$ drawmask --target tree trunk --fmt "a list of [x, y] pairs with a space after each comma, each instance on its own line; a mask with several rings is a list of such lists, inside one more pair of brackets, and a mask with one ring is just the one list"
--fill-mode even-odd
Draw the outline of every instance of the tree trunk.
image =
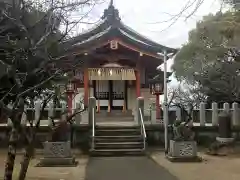
[[[4, 180], [12, 180], [13, 173], [15, 160], [16, 156], [16, 151], [18, 139], [18, 136], [21, 124], [21, 119], [24, 109], [24, 102], [21, 98], [20, 100], [16, 101], [13, 107], [11, 115], [12, 126], [9, 140], [8, 151], [7, 159], [5, 163], [5, 169]], [[17, 110], [15, 109], [17, 105], [17, 101], [19, 105], [19, 109]]]
[[5, 165], [5, 169], [4, 180], [12, 180], [13, 171], [14, 167], [14, 165], [16, 154], [16, 149], [18, 138], [18, 136], [17, 129], [14, 127], [13, 126], [10, 134], [10, 138], [9, 142], [8, 151], [7, 159]]
[[36, 136], [37, 130], [40, 124], [40, 120], [42, 119], [43, 111], [46, 106], [49, 99], [48, 97], [44, 102], [41, 110], [40, 113], [39, 119], [37, 119], [37, 123], [35, 127], [31, 127], [30, 132], [30, 138], [28, 138], [26, 132], [25, 133], [27, 141], [27, 147], [25, 147], [25, 150], [23, 158], [21, 164], [21, 168], [19, 173], [18, 180], [25, 180], [29, 165], [30, 161], [34, 154], [34, 144]]
[[29, 164], [32, 157], [33, 156], [34, 148], [33, 143], [34, 145], [33, 141], [33, 139], [28, 146], [29, 147], [25, 148], [25, 150], [23, 158], [21, 164], [21, 168], [19, 173], [18, 180], [25, 180]]
[[27, 141], [27, 147], [25, 147], [25, 150], [23, 158], [21, 164], [21, 168], [19, 173], [18, 180], [25, 180], [29, 165], [30, 161], [33, 156], [34, 152], [34, 143], [36, 135], [36, 131], [37, 131], [36, 127], [31, 127], [30, 132], [30, 138], [28, 138], [26, 132], [25, 133]]

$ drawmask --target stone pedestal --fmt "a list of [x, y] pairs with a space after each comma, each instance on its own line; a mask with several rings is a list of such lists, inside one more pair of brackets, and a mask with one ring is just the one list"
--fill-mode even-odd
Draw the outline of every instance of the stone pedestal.
[[197, 155], [197, 145], [195, 141], [178, 141], [170, 140], [169, 149], [169, 151], [167, 157], [170, 161], [181, 162], [196, 162], [201, 161], [201, 157], [200, 159]]
[[39, 166], [75, 166], [77, 163], [72, 155], [71, 150], [71, 145], [69, 141], [67, 142], [45, 142], [43, 143], [44, 149], [44, 156], [40, 161]]
[[158, 123], [157, 122], [156, 114], [156, 110], [152, 110], [151, 113], [151, 122], [154, 124]]
[[[136, 116], [137, 124], [140, 125], [141, 125], [141, 115], [142, 115], [143, 119], [144, 122], [144, 98], [142, 97], [138, 97], [136, 103]], [[142, 114], [139, 113], [141, 112], [138, 110], [141, 109]]]
[[225, 110], [219, 114], [218, 119], [218, 136], [216, 137], [216, 141], [211, 144], [207, 153], [207, 154], [211, 155], [220, 156], [225, 156], [231, 153], [234, 146], [234, 142], [235, 140], [232, 136], [232, 129], [231, 116], [229, 113], [229, 104], [225, 104], [224, 108]]

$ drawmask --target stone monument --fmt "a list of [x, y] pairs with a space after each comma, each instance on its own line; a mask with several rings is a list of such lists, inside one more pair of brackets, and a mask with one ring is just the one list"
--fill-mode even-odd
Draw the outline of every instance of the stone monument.
[[76, 166], [77, 163], [74, 158], [71, 151], [71, 144], [69, 134], [70, 131], [69, 128], [70, 125], [65, 121], [60, 121], [54, 128], [51, 135], [51, 139], [48, 141], [43, 143], [44, 149], [44, 156], [40, 161], [39, 165], [38, 166], [65, 166]]

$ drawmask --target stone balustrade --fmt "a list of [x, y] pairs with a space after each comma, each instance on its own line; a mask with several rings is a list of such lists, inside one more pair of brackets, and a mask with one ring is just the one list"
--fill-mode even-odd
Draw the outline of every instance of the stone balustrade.
[[[221, 109], [218, 108], [218, 104], [216, 103], [212, 103], [212, 105], [211, 109], [206, 109], [206, 104], [204, 103], [200, 103], [199, 109], [194, 109], [192, 113], [192, 115], [193, 121], [195, 126], [217, 126], [218, 124], [218, 114], [223, 111], [225, 111], [230, 112], [231, 116], [231, 121], [233, 126], [240, 126], [240, 111], [239, 104], [237, 103], [232, 103], [231, 105], [228, 103], [224, 103], [223, 108]], [[169, 110], [169, 115], [170, 117], [169, 122], [173, 121], [176, 119], [182, 119], [182, 114], [180, 108], [177, 107], [173, 110]], [[147, 112], [150, 112], [149, 119], [153, 124], [155, 123], [162, 122], [157, 120], [156, 119], [156, 111], [154, 110], [150, 110]]]

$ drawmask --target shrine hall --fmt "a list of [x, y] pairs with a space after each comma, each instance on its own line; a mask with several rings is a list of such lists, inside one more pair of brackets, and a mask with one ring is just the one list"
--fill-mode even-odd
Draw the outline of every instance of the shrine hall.
[[84, 107], [88, 107], [88, 101], [89, 97], [95, 97], [97, 102], [97, 111], [105, 111], [110, 112], [115, 110], [130, 111], [134, 110], [137, 97], [144, 97], [145, 101], [145, 107], [148, 107], [151, 102], [152, 95], [149, 90], [149, 79], [152, 79], [154, 76], [159, 75], [163, 77], [163, 72], [158, 72], [157, 67], [163, 63], [164, 58], [168, 58], [171, 53], [171, 55], [176, 53], [176, 49], [167, 47], [159, 44], [145, 37], [126, 25], [122, 22], [118, 11], [111, 2], [108, 7], [104, 12], [100, 22], [92, 28], [85, 32], [65, 42], [68, 48], [66, 49], [69, 62], [74, 61], [78, 61], [82, 64], [74, 70], [74, 78], [72, 81], [77, 94], [69, 97], [68, 103], [68, 107], [74, 109], [79, 98], [83, 96]]

